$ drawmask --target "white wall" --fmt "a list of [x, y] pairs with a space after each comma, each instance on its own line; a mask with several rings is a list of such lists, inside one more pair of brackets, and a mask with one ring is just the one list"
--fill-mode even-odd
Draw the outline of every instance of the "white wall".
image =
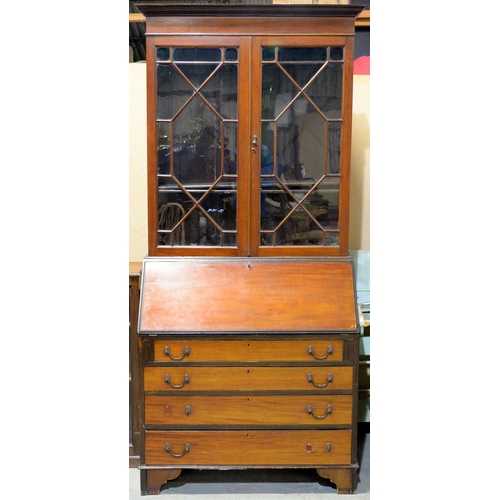
[[351, 193], [349, 239], [349, 250], [370, 250], [370, 75], [355, 75], [353, 91], [353, 122], [351, 164]]
[[148, 253], [147, 236], [147, 147], [146, 100], [146, 63], [130, 63], [129, 84], [130, 89], [129, 106], [130, 115], [129, 122], [129, 153], [130, 157], [129, 172], [129, 262], [140, 262]]

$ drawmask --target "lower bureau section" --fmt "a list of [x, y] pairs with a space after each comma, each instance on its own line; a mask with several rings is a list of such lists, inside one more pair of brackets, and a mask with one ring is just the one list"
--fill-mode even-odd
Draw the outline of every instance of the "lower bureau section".
[[233, 466], [292, 466], [297, 467], [343, 465], [352, 464], [352, 430], [257, 430], [255, 431], [145, 431], [145, 465], [163, 465], [179, 467], [194, 466], [228, 467]]

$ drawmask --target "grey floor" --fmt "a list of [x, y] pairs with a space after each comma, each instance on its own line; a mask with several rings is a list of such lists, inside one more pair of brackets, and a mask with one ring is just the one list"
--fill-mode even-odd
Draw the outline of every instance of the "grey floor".
[[[325, 495], [336, 493], [335, 487], [328, 481], [321, 478], [314, 469], [280, 470], [255, 469], [239, 471], [226, 470], [222, 471], [184, 470], [176, 480], [167, 483], [160, 495], [170, 496], [176, 500], [216, 500], [223, 496], [223, 500], [250, 499], [255, 498], [258, 494], [259, 500], [279, 500], [292, 498], [308, 500], [326, 500]], [[358, 460], [360, 465], [358, 486], [356, 495], [338, 497], [342, 499], [352, 498], [358, 500], [368, 500], [370, 496], [370, 434], [361, 429], [358, 433]], [[139, 470], [130, 468], [129, 500], [135, 500], [147, 498], [140, 495], [140, 489]]]

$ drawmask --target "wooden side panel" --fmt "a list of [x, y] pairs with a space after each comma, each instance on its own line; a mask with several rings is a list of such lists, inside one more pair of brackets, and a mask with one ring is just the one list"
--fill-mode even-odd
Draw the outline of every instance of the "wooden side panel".
[[202, 259], [187, 260], [179, 259], [146, 259], [144, 263], [140, 323], [139, 332], [257, 332], [261, 331], [292, 332], [308, 331], [323, 332], [358, 332], [358, 326], [352, 262], [348, 261], [320, 260], [316, 261], [300, 260], [222, 259], [218, 260]]
[[[182, 467], [184, 465], [238, 466], [289, 465], [322, 465], [351, 464], [351, 431], [347, 430], [249, 431], [184, 431], [146, 431], [146, 450], [145, 461], [146, 465], [164, 464]], [[167, 444], [171, 452], [166, 451]]]

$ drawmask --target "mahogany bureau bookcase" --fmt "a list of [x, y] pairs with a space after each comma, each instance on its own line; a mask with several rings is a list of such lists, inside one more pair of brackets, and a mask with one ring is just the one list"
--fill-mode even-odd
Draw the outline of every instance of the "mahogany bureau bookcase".
[[356, 452], [359, 329], [353, 262], [348, 256], [349, 201], [354, 21], [364, 7], [352, 5], [194, 4], [142, 3], [137, 5], [146, 17], [148, 164], [148, 255], [143, 262], [138, 327], [138, 362], [141, 494], [158, 494], [162, 486], [186, 469], [312, 468], [336, 485], [338, 493], [355, 493], [358, 467]]

